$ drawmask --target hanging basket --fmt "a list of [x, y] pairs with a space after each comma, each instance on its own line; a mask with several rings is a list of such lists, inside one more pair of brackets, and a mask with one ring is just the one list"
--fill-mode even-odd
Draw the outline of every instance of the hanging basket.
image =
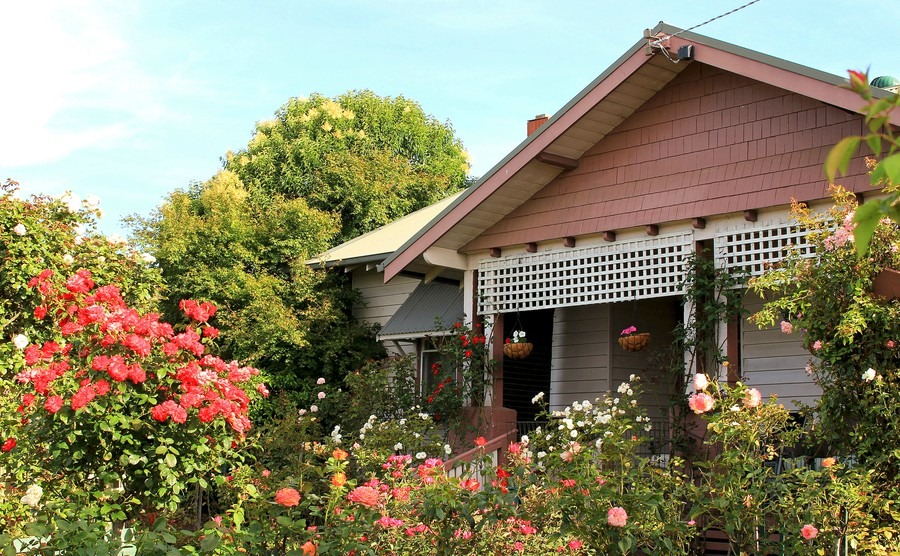
[[646, 348], [650, 342], [650, 333], [640, 333], [627, 336], [618, 337], [618, 342], [623, 349], [627, 351], [640, 351]]
[[523, 359], [529, 356], [533, 349], [533, 344], [529, 342], [525, 343], [505, 343], [503, 349], [505, 355], [511, 359]]

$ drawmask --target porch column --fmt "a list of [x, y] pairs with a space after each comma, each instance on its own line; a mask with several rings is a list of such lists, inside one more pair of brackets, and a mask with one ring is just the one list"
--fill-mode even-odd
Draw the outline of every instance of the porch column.
[[493, 373], [492, 387], [487, 394], [488, 398], [485, 403], [489, 406], [502, 407], [504, 402], [503, 397], [504, 370], [503, 367], [504, 356], [503, 347], [503, 339], [505, 336], [503, 314], [497, 313], [492, 318], [492, 327], [490, 331], [485, 330], [485, 334], [492, 339], [491, 346], [491, 352], [492, 358], [495, 362]]

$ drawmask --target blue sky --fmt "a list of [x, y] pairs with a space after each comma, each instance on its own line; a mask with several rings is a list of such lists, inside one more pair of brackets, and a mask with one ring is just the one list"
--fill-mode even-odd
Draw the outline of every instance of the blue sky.
[[[0, 60], [0, 178], [20, 181], [24, 193], [58, 194], [67, 191], [100, 197], [106, 215], [101, 227], [108, 232], [119, 231], [121, 217], [133, 213], [148, 216], [168, 192], [208, 178], [218, 170], [225, 152], [245, 147], [257, 121], [268, 119], [287, 99], [317, 92], [332, 97], [351, 89], [370, 89], [381, 95], [401, 95], [418, 101], [427, 113], [452, 124], [471, 156], [474, 175], [482, 175], [524, 138], [526, 120], [540, 113], [554, 113], [636, 42], [644, 29], [663, 21], [685, 29], [744, 4], [746, 0], [647, 0], [643, 2], [498, 0], [488, 1], [399, 0], [343, 1], [156, 1], [54, 0], [43, 2], [3, 2], [0, 6], [0, 29], [5, 51]], [[871, 75], [900, 75], [900, 61], [893, 48], [896, 21], [900, 20], [900, 3], [881, 3], [877, 14], [861, 10], [859, 1], [761, 0], [749, 7], [697, 29], [697, 33], [836, 74], [871, 66]]]

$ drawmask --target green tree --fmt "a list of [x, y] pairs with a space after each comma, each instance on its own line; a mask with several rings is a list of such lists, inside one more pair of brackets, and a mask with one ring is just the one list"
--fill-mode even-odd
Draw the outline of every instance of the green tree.
[[275, 119], [259, 123], [254, 136], [246, 148], [227, 155], [226, 168], [236, 173], [248, 188], [270, 195], [277, 194], [289, 198], [304, 198], [310, 207], [334, 214], [339, 218], [340, 233], [333, 240], [343, 242], [437, 201], [465, 187], [468, 168], [467, 156], [450, 125], [425, 114], [419, 104], [403, 97], [380, 97], [368, 90], [348, 92], [332, 99], [316, 94], [306, 99], [292, 99], [278, 110]]
[[181, 319], [177, 301], [186, 297], [212, 301], [220, 308], [215, 322], [223, 332], [219, 347], [224, 356], [250, 363], [263, 370], [274, 391], [308, 391], [311, 376], [341, 377], [370, 357], [381, 355], [372, 330], [354, 323], [347, 309], [355, 301], [341, 274], [311, 271], [304, 260], [325, 249], [338, 230], [335, 216], [310, 207], [303, 198], [287, 199], [280, 195], [251, 195], [234, 173], [226, 170], [186, 191], [174, 191], [151, 219], [132, 219], [138, 241], [155, 254], [170, 293], [163, 305], [167, 317], [174, 322]]
[[170, 293], [165, 312], [171, 321], [179, 318], [175, 303], [182, 298], [210, 300], [220, 307], [216, 325], [223, 330], [222, 353], [260, 368], [275, 391], [307, 392], [318, 376], [338, 383], [347, 373], [360, 367], [368, 359], [383, 355], [383, 350], [374, 340], [374, 330], [353, 321], [350, 309], [359, 299], [344, 273], [313, 271], [304, 262], [320, 252], [430, 204], [466, 186], [467, 158], [451, 127], [426, 115], [418, 104], [402, 97], [380, 97], [369, 91], [353, 91], [332, 99], [317, 94], [308, 99], [293, 99], [279, 109], [274, 120], [260, 123], [247, 148], [228, 154], [224, 170], [206, 182], [172, 193], [151, 218], [131, 220], [139, 243], [156, 256]]

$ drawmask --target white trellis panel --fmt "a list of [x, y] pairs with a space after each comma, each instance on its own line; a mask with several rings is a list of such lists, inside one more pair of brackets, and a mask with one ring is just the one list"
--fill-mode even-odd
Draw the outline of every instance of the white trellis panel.
[[794, 224], [781, 223], [772, 225], [735, 230], [721, 233], [715, 237], [715, 260], [717, 268], [726, 268], [732, 271], [743, 271], [748, 276], [758, 276], [765, 272], [767, 264], [772, 264], [785, 258], [788, 249], [795, 249], [803, 257], [814, 257], [814, 246], [807, 241], [806, 230]]
[[481, 314], [542, 309], [643, 299], [681, 294], [685, 257], [691, 253], [692, 236], [690, 232], [560, 251], [511, 256], [501, 259], [482, 260], [479, 265], [479, 310]]

